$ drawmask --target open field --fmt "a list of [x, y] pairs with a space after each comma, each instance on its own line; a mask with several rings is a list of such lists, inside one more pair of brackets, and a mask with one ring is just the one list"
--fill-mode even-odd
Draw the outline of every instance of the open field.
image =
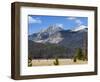
[[[40, 60], [36, 59], [34, 60], [32, 60], [32, 66], [53, 66], [54, 64], [55, 59], [38, 59]], [[73, 59], [59, 59], [59, 65], [71, 65], [75, 64], [73, 65], [78, 64], [87, 64], [88, 61], [77, 60], [77, 62], [73, 62]]]

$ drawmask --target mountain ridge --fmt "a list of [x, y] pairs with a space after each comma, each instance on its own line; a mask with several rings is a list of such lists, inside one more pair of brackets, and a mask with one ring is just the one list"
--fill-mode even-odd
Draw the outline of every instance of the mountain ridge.
[[[29, 35], [29, 40], [31, 40], [38, 43], [55, 43], [56, 44], [60, 42], [69, 34], [75, 35], [73, 34], [76, 33], [78, 34], [78, 32], [87, 32], [87, 27], [82, 25], [82, 26], [77, 27], [79, 28], [66, 30], [61, 27], [58, 26], [57, 28], [57, 25], [53, 25], [51, 26], [50, 26], [46, 29], [43, 31], [36, 33], [31, 34], [33, 35]], [[67, 33], [66, 34], [66, 36], [62, 37], [63, 36], [63, 32]]]

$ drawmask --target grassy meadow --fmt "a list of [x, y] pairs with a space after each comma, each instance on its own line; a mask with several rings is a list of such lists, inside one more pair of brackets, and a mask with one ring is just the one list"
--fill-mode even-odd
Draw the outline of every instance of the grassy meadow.
[[85, 61], [81, 60], [77, 60], [75, 63], [73, 59], [59, 59], [58, 62], [60, 63], [56, 64], [54, 63], [57, 62], [55, 59], [41, 59], [37, 60], [39, 59], [35, 59], [31, 61], [31, 66], [54, 66], [58, 65], [56, 66], [61, 65], [69, 65], [82, 64], [87, 64], [87, 63], [86, 59]]

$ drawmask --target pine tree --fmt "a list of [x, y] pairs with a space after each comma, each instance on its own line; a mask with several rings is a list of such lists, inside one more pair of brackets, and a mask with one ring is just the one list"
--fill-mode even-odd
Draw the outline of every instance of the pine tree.
[[76, 51], [76, 56], [75, 54], [76, 59], [80, 60], [84, 60], [84, 55], [81, 48], [78, 48]]

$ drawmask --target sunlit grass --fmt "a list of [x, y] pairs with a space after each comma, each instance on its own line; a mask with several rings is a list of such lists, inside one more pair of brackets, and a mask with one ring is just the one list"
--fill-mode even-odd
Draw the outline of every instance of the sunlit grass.
[[[54, 65], [55, 59], [35, 59], [33, 60], [32, 61], [32, 66], [54, 66], [55, 64]], [[74, 63], [73, 59], [58, 59], [59, 63], [59, 65], [73, 65], [77, 64], [75, 65], [80, 64], [87, 64], [88, 62], [89, 61], [78, 60], [75, 62]]]

